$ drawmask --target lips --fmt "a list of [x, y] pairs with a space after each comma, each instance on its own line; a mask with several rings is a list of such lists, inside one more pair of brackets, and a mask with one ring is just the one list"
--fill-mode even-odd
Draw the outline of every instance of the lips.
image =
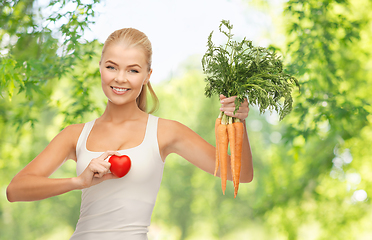
[[124, 94], [130, 90], [129, 88], [114, 87], [112, 85], [111, 87], [114, 93], [118, 94], [119, 95]]

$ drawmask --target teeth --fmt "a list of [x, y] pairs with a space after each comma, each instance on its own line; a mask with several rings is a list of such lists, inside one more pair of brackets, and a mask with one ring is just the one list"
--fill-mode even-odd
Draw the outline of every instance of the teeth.
[[120, 92], [124, 92], [129, 90], [130, 89], [120, 88], [113, 87], [114, 90]]

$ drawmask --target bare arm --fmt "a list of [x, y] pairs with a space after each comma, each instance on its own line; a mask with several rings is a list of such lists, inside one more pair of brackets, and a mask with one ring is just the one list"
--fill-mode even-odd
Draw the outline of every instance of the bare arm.
[[[210, 144], [189, 128], [177, 122], [162, 119], [159, 123], [159, 127], [161, 130], [161, 134], [159, 135], [161, 154], [164, 159], [169, 153], [176, 153], [187, 160], [194, 165], [211, 174], [214, 174], [215, 162], [215, 154], [216, 150], [215, 147]], [[242, 162], [240, 182], [250, 182], [253, 178], [253, 171], [252, 156], [247, 132], [245, 127], [242, 155]], [[227, 115], [234, 116], [245, 119], [249, 113], [248, 104], [242, 106], [242, 108], [236, 115], [232, 115], [232, 113], [226, 112]], [[221, 107], [226, 109], [223, 111], [230, 111], [234, 106], [233, 99], [221, 97], [221, 100], [225, 100], [225, 103]], [[232, 176], [229, 170], [227, 179], [232, 181]], [[228, 169], [230, 169], [230, 161], [228, 161]], [[220, 176], [219, 171], [216, 175]]]
[[74, 145], [71, 139], [71, 134], [73, 135], [74, 131], [73, 127], [69, 126], [57, 135], [44, 150], [12, 179], [7, 189], [7, 197], [10, 202], [19, 201], [28, 201], [39, 200], [61, 194], [78, 188], [73, 179], [48, 179], [48, 177], [64, 163], [64, 161], [73, 155]]
[[107, 179], [113, 178], [112, 174], [107, 174], [110, 164], [104, 161], [105, 157], [115, 154], [115, 152], [107, 152], [105, 156], [93, 160], [89, 166], [80, 176], [72, 178], [63, 178], [57, 179], [48, 177], [56, 170], [68, 159], [76, 159], [75, 151], [76, 143], [82, 129], [82, 125], [73, 125], [66, 128], [57, 135], [44, 150], [23, 169], [12, 179], [7, 189], [7, 197], [10, 202], [21, 201], [34, 201], [43, 199], [62, 194], [73, 190], [85, 188]]

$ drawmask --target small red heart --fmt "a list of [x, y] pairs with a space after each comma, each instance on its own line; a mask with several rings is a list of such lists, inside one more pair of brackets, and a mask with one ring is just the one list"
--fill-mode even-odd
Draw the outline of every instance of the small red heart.
[[119, 156], [113, 155], [112, 155], [109, 160], [109, 161], [111, 164], [110, 171], [116, 176], [120, 178], [124, 177], [129, 171], [131, 167], [131, 162], [130, 158], [126, 155]]

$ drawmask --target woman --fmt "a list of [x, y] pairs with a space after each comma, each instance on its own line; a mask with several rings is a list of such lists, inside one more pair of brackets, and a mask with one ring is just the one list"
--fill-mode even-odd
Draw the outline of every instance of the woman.
[[[127, 28], [116, 31], [109, 36], [104, 45], [99, 65], [101, 76], [102, 89], [108, 99], [106, 108], [102, 116], [86, 124], [70, 125], [60, 132], [41, 153], [14, 177], [7, 189], [8, 201], [32, 201], [44, 199], [78, 189], [82, 190], [81, 214], [74, 233], [71, 239], [118, 239], [141, 240], [147, 239], [147, 231], [161, 181], [165, 159], [171, 153], [176, 153], [204, 171], [213, 174], [214, 170], [215, 148], [190, 129], [176, 121], [158, 118], [146, 112], [146, 91], [149, 90], [153, 98], [157, 99], [149, 82], [152, 71], [151, 67], [152, 47], [146, 35], [135, 29]], [[131, 170], [124, 178], [117, 178], [109, 171], [110, 163], [106, 160], [113, 155], [128, 155], [132, 162]], [[240, 182], [251, 182], [253, 175], [252, 158], [247, 134], [245, 130], [242, 158], [242, 166]], [[48, 177], [69, 158], [77, 161], [77, 177], [58, 179], [52, 179]], [[234, 98], [221, 97], [221, 110], [230, 116], [238, 117], [243, 121], [248, 115], [249, 110], [247, 102], [243, 103], [239, 110], [234, 114]], [[233, 180], [229, 173], [228, 180]]]

